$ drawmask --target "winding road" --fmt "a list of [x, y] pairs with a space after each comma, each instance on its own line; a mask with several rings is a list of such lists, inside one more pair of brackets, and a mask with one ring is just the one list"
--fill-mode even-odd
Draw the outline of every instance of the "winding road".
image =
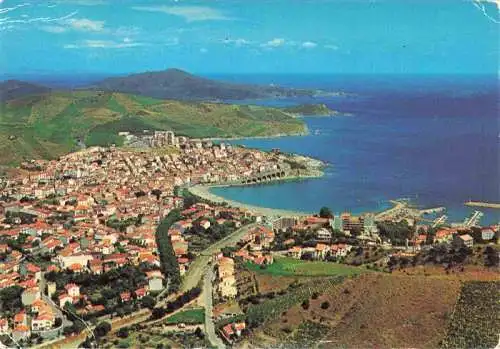
[[41, 297], [52, 309], [56, 316], [57, 317], [61, 318], [63, 327], [71, 326], [73, 324], [66, 316], [61, 310], [57, 304], [55, 304], [53, 300], [45, 294], [46, 284], [45, 276], [45, 272], [42, 272], [41, 275], [39, 287], [41, 291]]
[[231, 234], [211, 245], [200, 253], [190, 267], [184, 278], [181, 288], [181, 292], [185, 292], [190, 289], [199, 286], [203, 276], [207, 271], [212, 254], [219, 252], [222, 248], [236, 245], [237, 242], [250, 230], [258, 226], [257, 222], [242, 227]]
[[215, 325], [213, 319], [213, 306], [212, 301], [214, 273], [212, 268], [210, 268], [205, 275], [204, 280], [203, 287], [204, 291], [205, 313], [205, 331], [210, 342], [213, 345], [220, 349], [225, 349], [226, 347], [224, 343], [221, 338], [217, 336], [215, 329]]
[[199, 286], [203, 277], [203, 291], [200, 297], [205, 306], [205, 331], [211, 344], [220, 349], [227, 348], [221, 338], [217, 336], [213, 319], [213, 284], [214, 276], [213, 269], [209, 263], [213, 254], [219, 252], [222, 248], [236, 245], [247, 232], [258, 226], [257, 222], [242, 227], [226, 237], [211, 245], [199, 254], [195, 260], [191, 265], [183, 281], [181, 289], [183, 293], [194, 287]]

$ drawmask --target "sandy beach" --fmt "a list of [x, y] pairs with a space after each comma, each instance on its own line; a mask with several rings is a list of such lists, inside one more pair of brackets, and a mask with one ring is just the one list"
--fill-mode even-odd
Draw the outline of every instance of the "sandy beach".
[[226, 199], [220, 196], [214, 194], [210, 192], [211, 186], [203, 185], [198, 185], [187, 188], [192, 194], [213, 202], [220, 203], [226, 202], [229, 206], [236, 207], [258, 214], [266, 216], [306, 216], [311, 215], [311, 213], [292, 211], [288, 210], [276, 209], [250, 205], [242, 203], [237, 201]]

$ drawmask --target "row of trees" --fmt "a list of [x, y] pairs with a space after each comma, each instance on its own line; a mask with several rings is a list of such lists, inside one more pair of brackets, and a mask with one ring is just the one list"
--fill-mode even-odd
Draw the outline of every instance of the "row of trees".
[[178, 262], [169, 236], [168, 235], [169, 228], [177, 221], [181, 219], [181, 212], [177, 209], [173, 209], [162, 221], [156, 231], [156, 241], [160, 257], [161, 266], [163, 274], [168, 278], [170, 291], [174, 292], [178, 290], [181, 283], [181, 279]]
[[186, 304], [198, 297], [201, 293], [201, 287], [195, 287], [180, 295], [174, 300], [167, 303], [166, 307], [158, 307], [153, 309], [152, 314], [152, 319], [158, 319], [181, 308]]

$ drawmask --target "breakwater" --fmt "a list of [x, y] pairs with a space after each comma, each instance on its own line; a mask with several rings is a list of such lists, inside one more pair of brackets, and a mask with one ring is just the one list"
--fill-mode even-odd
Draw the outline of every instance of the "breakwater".
[[475, 201], [469, 201], [465, 203], [466, 206], [473, 207], [491, 208], [494, 209], [500, 209], [500, 203], [481, 202]]

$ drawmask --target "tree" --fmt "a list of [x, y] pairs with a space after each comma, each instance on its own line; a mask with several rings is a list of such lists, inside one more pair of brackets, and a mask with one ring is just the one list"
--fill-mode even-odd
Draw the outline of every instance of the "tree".
[[162, 194], [162, 191], [158, 189], [153, 189], [151, 192], [151, 194], [155, 196], [157, 200], [159, 200]]
[[321, 305], [321, 309], [324, 309], [325, 310], [329, 308], [330, 304], [328, 301], [324, 301], [326, 302], [322, 302]]
[[195, 334], [198, 338], [203, 339], [205, 335], [204, 334], [202, 330], [201, 331], [200, 327], [197, 327], [194, 333], [195, 333]]
[[63, 332], [64, 336], [68, 336], [72, 334], [74, 331], [74, 327], [72, 326], [66, 326], [63, 328]]
[[107, 335], [111, 329], [111, 324], [108, 322], [103, 321], [96, 326], [94, 330], [94, 335], [99, 338]]
[[141, 197], [146, 195], [147, 194], [143, 191], [141, 190], [139, 191], [134, 193], [137, 198]]
[[129, 332], [127, 327], [122, 327], [124, 328], [120, 328], [117, 333], [117, 336], [121, 338], [127, 338], [129, 336]]
[[304, 310], [308, 310], [310, 305], [310, 303], [308, 299], [306, 300], [304, 300], [301, 305]]
[[152, 313], [152, 318], [155, 319], [159, 319], [166, 315], [166, 309], [163, 307], [159, 307], [157, 308], [153, 308]]
[[485, 261], [484, 262], [485, 266], [490, 267], [497, 267], [499, 264], [499, 255], [497, 251], [492, 247], [488, 245], [485, 249], [484, 254]]
[[333, 215], [331, 209], [327, 207], [322, 207], [320, 210], [319, 214], [321, 218], [333, 218]]
[[181, 218], [181, 215], [179, 209], [173, 209], [159, 225], [156, 231], [156, 240], [160, 257], [162, 271], [165, 276], [169, 278], [171, 291], [177, 291], [180, 285], [181, 281], [179, 267], [177, 260], [168, 232], [170, 226]]
[[151, 309], [153, 309], [156, 303], [155, 299], [151, 296], [147, 295], [141, 299], [141, 302], [142, 306]]
[[8, 311], [12, 313], [16, 313], [23, 309], [23, 305], [21, 301], [21, 296], [23, 289], [17, 285], [15, 286], [7, 287], [0, 290], [0, 309], [5, 312]]
[[181, 196], [182, 195], [181, 188], [180, 186], [174, 186], [173, 191], [173, 195], [177, 197]]

